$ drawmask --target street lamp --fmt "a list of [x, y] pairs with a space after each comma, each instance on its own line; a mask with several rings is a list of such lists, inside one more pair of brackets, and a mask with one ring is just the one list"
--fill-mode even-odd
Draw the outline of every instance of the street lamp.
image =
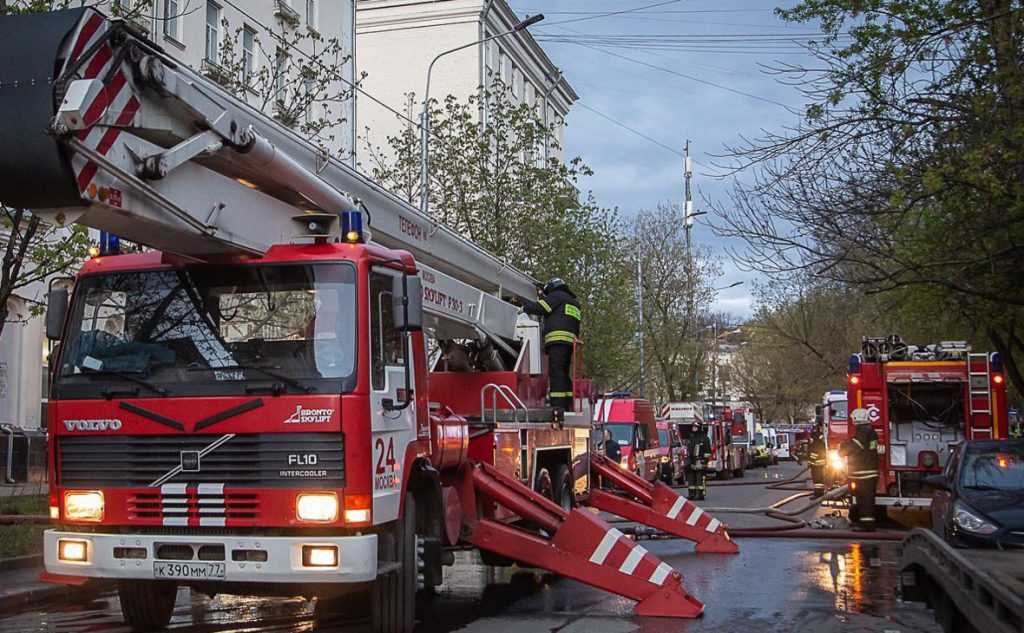
[[434, 57], [428, 68], [421, 118], [422, 141], [421, 146], [421, 194], [420, 209], [425, 216], [429, 209], [429, 154], [430, 120], [429, 112], [431, 75], [435, 63], [442, 57], [464, 49], [480, 45], [489, 41], [522, 31], [544, 19], [544, 14], [537, 14], [520, 21], [507, 31], [456, 47], [442, 52]]

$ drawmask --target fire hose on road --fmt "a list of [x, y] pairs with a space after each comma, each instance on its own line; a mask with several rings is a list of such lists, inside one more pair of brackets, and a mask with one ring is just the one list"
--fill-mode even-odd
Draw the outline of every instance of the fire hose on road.
[[[784, 538], [808, 538], [877, 540], [894, 541], [902, 540], [903, 534], [893, 531], [859, 532], [846, 529], [832, 529], [812, 528], [806, 520], [799, 518], [803, 514], [819, 506], [824, 502], [838, 500], [847, 495], [849, 488], [845, 485], [831, 490], [821, 497], [814, 499], [795, 509], [783, 510], [784, 506], [812, 494], [812, 490], [802, 483], [809, 468], [806, 467], [797, 474], [787, 479], [766, 485], [764, 481], [720, 482], [709, 482], [708, 486], [763, 486], [769, 490], [784, 490], [797, 492], [766, 507], [751, 508], [731, 507], [706, 507], [705, 511], [715, 514], [735, 514], [760, 515], [783, 522], [784, 525], [767, 526], [751, 528], [729, 528], [729, 534], [734, 537]], [[673, 536], [645, 526], [628, 526], [619, 529], [624, 533], [640, 538], [673, 538]]]

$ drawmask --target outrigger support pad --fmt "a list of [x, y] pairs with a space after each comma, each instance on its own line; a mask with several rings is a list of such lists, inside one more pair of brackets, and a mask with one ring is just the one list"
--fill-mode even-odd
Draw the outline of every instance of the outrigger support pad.
[[[637, 601], [636, 615], [660, 617], [695, 618], [703, 615], [704, 605], [684, 589], [680, 573], [589, 511], [580, 509], [568, 511], [484, 463], [465, 466], [460, 473], [459, 490], [465, 518], [463, 538], [475, 546], [530, 566], [546, 570]], [[494, 518], [497, 505], [516, 514], [522, 521], [536, 526], [535, 531]]]
[[592, 453], [590, 457], [591, 472], [610, 482], [626, 494], [622, 495], [594, 488], [590, 492], [589, 505], [593, 507], [691, 541], [696, 544], [695, 551], [703, 553], [738, 553], [738, 546], [729, 536], [725, 525], [661, 482], [652, 484], [632, 473], [624, 471], [610, 460], [601, 455]]

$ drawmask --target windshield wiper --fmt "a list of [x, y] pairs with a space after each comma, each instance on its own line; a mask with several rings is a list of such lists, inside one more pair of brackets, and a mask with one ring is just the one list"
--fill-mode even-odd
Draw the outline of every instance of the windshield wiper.
[[[144, 379], [129, 373], [113, 370], [93, 370], [79, 367], [83, 374], [94, 376], [110, 375], [132, 382], [160, 395], [166, 397], [169, 393], [167, 390]], [[123, 393], [129, 395], [137, 395], [139, 390], [134, 390], [134, 393], [127, 391], [108, 388], [101, 393], [108, 399], [116, 395]]]
[[[206, 371], [210, 372], [221, 371], [225, 372], [238, 371], [257, 371], [286, 385], [300, 390], [306, 393], [310, 393], [316, 390], [313, 386], [307, 385], [298, 380], [287, 375], [279, 372], [280, 367], [273, 366], [251, 365], [237, 364], [239, 365], [224, 367], [191, 367], [188, 371]], [[274, 395], [278, 395], [283, 389], [272, 388]]]

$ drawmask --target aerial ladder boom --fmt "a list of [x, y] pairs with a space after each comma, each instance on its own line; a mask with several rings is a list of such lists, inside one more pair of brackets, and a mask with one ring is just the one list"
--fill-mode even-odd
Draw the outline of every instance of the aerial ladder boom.
[[287, 242], [300, 231], [294, 217], [303, 212], [337, 213], [359, 209], [375, 243], [411, 252], [418, 262], [427, 297], [423, 307], [449, 338], [486, 335], [506, 341], [515, 339], [517, 309], [501, 298], [535, 296], [535, 280], [444, 226], [427, 217], [309, 141], [173, 59], [125, 22], [108, 19], [93, 8], [6, 18], [18, 26], [6, 29], [0, 50], [5, 60], [18, 60], [0, 86], [0, 112], [6, 116], [0, 135], [10, 150], [0, 159], [0, 200], [9, 205], [32, 208], [62, 224], [77, 222], [165, 252], [201, 260], [236, 254], [261, 254], [273, 244]]

